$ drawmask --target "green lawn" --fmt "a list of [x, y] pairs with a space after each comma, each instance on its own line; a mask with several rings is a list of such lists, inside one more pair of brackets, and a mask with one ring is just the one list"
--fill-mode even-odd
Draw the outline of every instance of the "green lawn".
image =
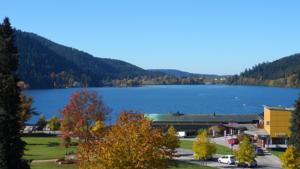
[[[57, 137], [52, 136], [54, 137], [23, 137], [22, 139], [27, 143], [26, 148], [25, 155], [25, 159], [41, 160], [50, 159], [54, 159], [63, 157], [65, 153], [65, 148], [60, 145], [60, 139]], [[31, 166], [32, 169], [78, 169], [78, 168], [75, 164], [69, 165], [58, 165], [53, 162], [49, 162], [45, 163], [33, 163]], [[176, 161], [177, 165], [175, 165], [169, 168], [170, 169], [215, 169], [211, 167], [202, 166], [195, 164], [185, 163], [187, 162]], [[230, 154], [231, 150], [228, 148], [223, 146], [217, 145], [217, 153], [220, 154]], [[192, 149], [192, 141], [181, 141], [181, 148]], [[69, 147], [69, 151], [76, 151], [76, 146]]]
[[[54, 137], [23, 137], [22, 139], [27, 143], [25, 153], [25, 159], [40, 160], [51, 159], [55, 159], [63, 157], [65, 155], [65, 151], [66, 151], [64, 147], [60, 145], [60, 138], [56, 137], [52, 136]], [[76, 150], [76, 146], [72, 146], [67, 150], [75, 152]]]
[[[65, 152], [65, 148], [60, 145], [60, 139], [57, 137], [25, 137], [21, 138], [27, 143], [25, 154], [25, 158], [28, 159], [40, 160], [51, 159], [60, 158], [64, 156]], [[31, 168], [34, 169], [78, 169], [78, 168], [75, 164], [67, 165], [58, 165], [53, 162], [48, 162], [46, 163], [35, 163], [31, 164]], [[213, 169], [215, 168], [204, 166], [202, 166], [185, 162], [177, 161], [175, 165], [169, 168], [170, 169]], [[192, 141], [181, 141], [181, 147], [184, 148], [191, 149], [192, 147]], [[222, 152], [224, 153], [228, 151], [226, 147], [217, 145], [218, 152]], [[70, 150], [75, 152], [77, 147], [73, 146], [69, 148], [69, 152]]]
[[68, 164], [62, 165], [58, 165], [53, 162], [49, 162], [47, 163], [39, 163], [31, 164], [31, 169], [78, 169], [78, 167], [74, 164]]
[[[224, 155], [228, 154], [232, 154], [232, 153], [231, 149], [227, 147], [222, 145], [216, 144], [217, 151], [216, 154], [220, 154]], [[189, 140], [181, 140], [180, 143], [180, 147], [186, 149], [192, 149], [193, 141]]]
[[170, 169], [218, 169], [214, 167], [203, 166], [196, 164], [189, 163], [180, 161], [176, 161], [176, 165], [169, 168]]
[[273, 149], [268, 149], [269, 152], [280, 158], [280, 157], [285, 151], [285, 149], [281, 148], [277, 148]]
[[[38, 164], [33, 164], [31, 165], [31, 169], [77, 169], [76, 165], [61, 165], [61, 166], [54, 163], [40, 163]], [[193, 164], [185, 162], [177, 161], [176, 163], [176, 167], [175, 165], [169, 168], [170, 169], [217, 169], [215, 168], [206, 166], [202, 166], [195, 164]]]

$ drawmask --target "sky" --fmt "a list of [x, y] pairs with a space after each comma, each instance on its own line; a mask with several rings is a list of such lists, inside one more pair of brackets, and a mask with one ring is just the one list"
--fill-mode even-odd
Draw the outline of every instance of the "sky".
[[216, 74], [225, 75], [236, 74], [261, 62], [275, 60], [299, 52], [300, 28], [300, 1], [284, 0], [174, 0], [109, 0], [105, 1], [95, 0], [9, 0], [1, 2], [0, 10], [0, 19], [8, 15], [13, 26], [24, 31], [32, 32], [45, 37], [55, 42], [87, 52], [97, 57], [120, 59], [136, 65], [145, 69], [172, 68], [197, 73]]

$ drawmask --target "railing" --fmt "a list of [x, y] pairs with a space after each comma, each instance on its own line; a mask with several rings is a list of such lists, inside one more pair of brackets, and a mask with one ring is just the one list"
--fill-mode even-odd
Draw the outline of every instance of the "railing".
[[287, 148], [287, 144], [266, 144], [265, 147], [268, 148]]

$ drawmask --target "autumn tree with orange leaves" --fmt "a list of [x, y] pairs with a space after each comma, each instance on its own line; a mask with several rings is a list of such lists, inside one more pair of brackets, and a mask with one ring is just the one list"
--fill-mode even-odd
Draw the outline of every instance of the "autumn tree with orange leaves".
[[[86, 142], [90, 139], [94, 139], [95, 135], [93, 129], [95, 125], [104, 124], [106, 117], [111, 110], [106, 106], [102, 100], [101, 96], [99, 96], [96, 92], [86, 91], [88, 90], [83, 90], [75, 93], [70, 97], [69, 103], [65, 106], [61, 112], [62, 116], [61, 123], [61, 130], [63, 139], [71, 137], [78, 137], [80, 142]], [[100, 131], [100, 129], [97, 130]]]
[[[166, 134], [163, 133], [161, 129], [151, 127], [151, 122], [149, 119], [145, 118], [143, 114], [128, 112], [122, 112], [115, 125], [111, 126], [103, 138], [88, 141], [80, 144], [78, 149], [79, 167], [81, 169], [123, 169], [165, 169], [170, 165], [170, 161], [174, 155], [173, 151], [178, 143], [178, 139], [174, 139], [170, 134], [175, 134], [172, 129]], [[168, 141], [171, 137], [173, 141]]]

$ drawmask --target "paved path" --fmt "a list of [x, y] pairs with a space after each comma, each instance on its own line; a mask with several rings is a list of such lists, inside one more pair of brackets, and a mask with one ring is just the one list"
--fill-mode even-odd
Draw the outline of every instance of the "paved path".
[[[262, 156], [258, 156], [257, 155], [256, 160], [259, 166], [258, 168], [269, 169], [282, 169], [280, 160], [277, 156], [273, 155], [270, 153], [266, 152], [266, 154]], [[193, 159], [193, 154], [192, 150], [180, 149], [178, 149], [178, 155], [180, 155], [181, 156], [176, 159], [181, 160], [188, 162], [199, 164], [202, 164], [202, 162]], [[209, 166], [216, 167], [221, 169], [230, 168], [239, 168], [233, 165], [221, 164], [217, 162], [217, 158], [221, 155], [217, 155], [215, 156], [214, 157], [214, 161], [211, 161], [206, 164]], [[228, 144], [227, 140], [223, 137], [217, 137], [219, 138], [214, 138], [213, 141], [218, 144], [231, 148], [230, 144]], [[195, 138], [185, 138], [182, 140], [195, 140]], [[235, 149], [238, 147], [236, 146], [232, 147]]]
[[47, 160], [34, 160], [30, 163], [45, 163], [50, 162], [54, 162], [58, 159], [49, 159]]

